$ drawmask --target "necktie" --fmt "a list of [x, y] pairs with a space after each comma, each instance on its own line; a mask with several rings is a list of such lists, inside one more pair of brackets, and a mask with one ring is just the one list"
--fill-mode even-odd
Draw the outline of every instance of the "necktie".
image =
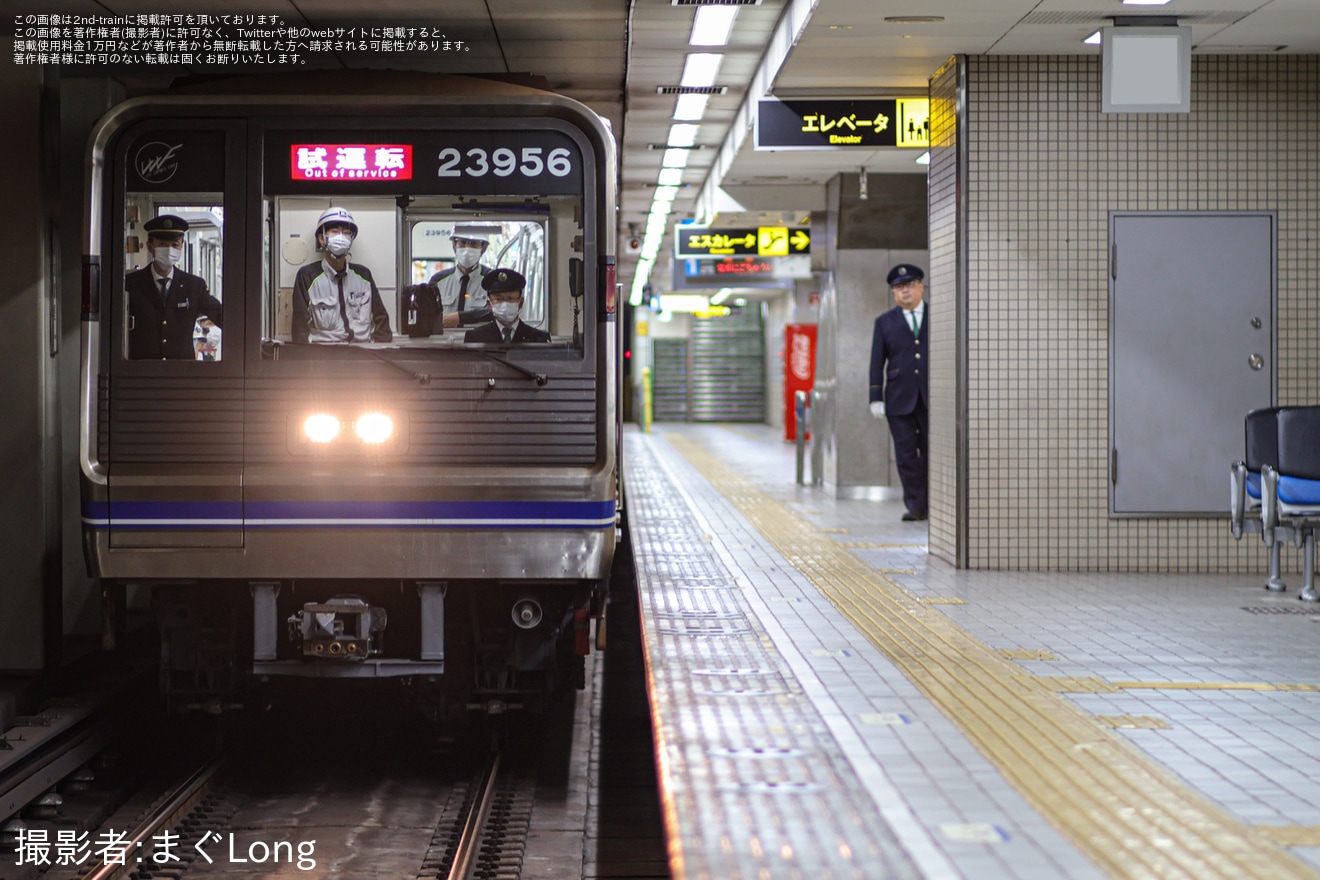
[[349, 324], [346, 308], [346, 304], [344, 292], [344, 279], [346, 274], [346, 270], [336, 272], [336, 278], [338, 289], [339, 301], [339, 305], [343, 327], [347, 334], [348, 341], [352, 342], [354, 337], [353, 332]]
[[920, 326], [917, 313], [914, 309], [909, 314], [911, 322], [911, 327], [915, 338], [919, 338], [920, 330]]
[[170, 280], [169, 278], [159, 278], [158, 282], [160, 293], [160, 300], [163, 307], [167, 299]]
[[513, 329], [509, 327], [505, 327], [503, 330], [503, 341], [507, 343], [512, 341]]
[[466, 294], [469, 281], [469, 276], [465, 274], [461, 276], [457, 311], [462, 312], [465, 306]]

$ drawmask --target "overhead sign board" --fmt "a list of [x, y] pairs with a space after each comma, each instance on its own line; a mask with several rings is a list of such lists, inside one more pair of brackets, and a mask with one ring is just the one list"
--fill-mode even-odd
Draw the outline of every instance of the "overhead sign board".
[[810, 229], [775, 226], [735, 229], [719, 229], [679, 226], [676, 241], [676, 255], [680, 258], [747, 256], [771, 257], [810, 254]]
[[929, 100], [924, 98], [898, 99], [794, 99], [790, 100], [764, 99], [757, 102], [755, 150], [788, 149], [821, 149], [899, 147], [929, 148]]
[[673, 291], [707, 290], [727, 287], [740, 288], [791, 288], [794, 279], [811, 278], [810, 257], [805, 255], [784, 257], [730, 257], [718, 259], [687, 259], [674, 261]]

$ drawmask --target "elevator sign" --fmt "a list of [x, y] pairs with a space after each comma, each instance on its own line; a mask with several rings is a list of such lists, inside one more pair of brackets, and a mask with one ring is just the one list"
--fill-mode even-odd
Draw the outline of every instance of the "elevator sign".
[[757, 107], [755, 148], [759, 150], [792, 149], [835, 149], [851, 147], [929, 147], [929, 100], [924, 98], [906, 99], [850, 100], [828, 99], [759, 100]]
[[679, 226], [676, 244], [676, 255], [681, 258], [707, 257], [748, 256], [771, 257], [810, 253], [810, 230], [780, 226], [734, 229], [686, 228]]

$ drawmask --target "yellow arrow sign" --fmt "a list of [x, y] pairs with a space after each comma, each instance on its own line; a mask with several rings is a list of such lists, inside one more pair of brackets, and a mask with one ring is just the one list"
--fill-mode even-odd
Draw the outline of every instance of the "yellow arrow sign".
[[809, 235], [801, 230], [796, 230], [792, 235], [789, 242], [796, 251], [801, 252], [806, 251], [809, 247], [811, 239]]

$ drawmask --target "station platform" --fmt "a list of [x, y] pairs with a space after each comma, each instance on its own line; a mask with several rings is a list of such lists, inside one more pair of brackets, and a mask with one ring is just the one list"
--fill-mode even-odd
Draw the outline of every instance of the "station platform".
[[962, 571], [926, 554], [926, 524], [901, 522], [902, 501], [835, 500], [820, 488], [794, 485], [794, 449], [767, 425], [662, 425], [625, 432], [624, 455], [629, 534], [636, 564], [659, 784], [674, 878], [1173, 878], [1320, 878], [1320, 608], [1297, 601], [1297, 583], [1281, 595], [1262, 590], [1264, 576]]

